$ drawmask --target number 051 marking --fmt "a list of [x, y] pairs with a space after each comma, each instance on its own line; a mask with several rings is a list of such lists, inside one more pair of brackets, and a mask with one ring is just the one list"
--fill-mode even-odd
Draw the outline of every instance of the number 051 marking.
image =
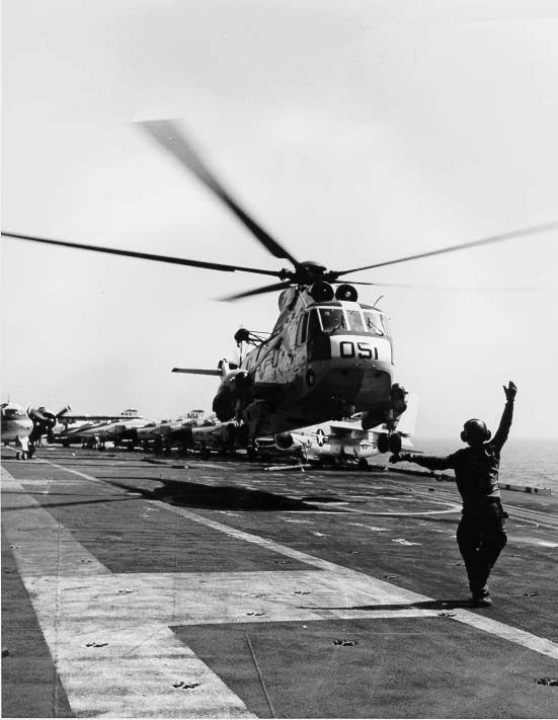
[[355, 348], [355, 343], [351, 341], [340, 341], [340, 356], [344, 358], [352, 358], [357, 357], [361, 359], [373, 359], [378, 360], [378, 348], [376, 347], [371, 348], [367, 342], [357, 342]]

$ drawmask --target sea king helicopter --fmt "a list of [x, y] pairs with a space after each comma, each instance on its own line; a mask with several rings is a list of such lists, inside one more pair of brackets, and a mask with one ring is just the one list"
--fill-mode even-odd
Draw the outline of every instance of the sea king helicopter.
[[319, 262], [299, 260], [248, 214], [201, 157], [174, 121], [160, 120], [138, 123], [144, 131], [224, 204], [273, 257], [287, 261], [289, 266], [279, 270], [250, 267], [62, 241], [5, 231], [2, 235], [28, 241], [224, 272], [243, 272], [276, 278], [273, 283], [238, 293], [222, 299], [233, 300], [279, 291], [279, 316], [270, 334], [241, 329], [234, 335], [241, 352], [237, 365], [221, 359], [218, 369], [174, 368], [175, 372], [220, 376], [221, 383], [213, 402], [213, 410], [220, 421], [234, 423], [250, 449], [258, 435], [277, 435], [299, 428], [360, 413], [364, 430], [383, 424], [388, 431], [382, 451], [396, 452], [402, 447], [396, 424], [406, 408], [405, 391], [394, 379], [393, 340], [387, 317], [376, 305], [359, 302], [356, 285], [386, 286], [390, 283], [359, 281], [348, 283], [345, 277], [355, 273], [544, 232], [558, 227], [555, 222], [525, 228], [465, 243], [362, 266], [332, 271]]

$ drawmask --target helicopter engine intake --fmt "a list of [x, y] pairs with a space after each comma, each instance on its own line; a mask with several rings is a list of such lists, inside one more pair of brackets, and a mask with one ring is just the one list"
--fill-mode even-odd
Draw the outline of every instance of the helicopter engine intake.
[[313, 284], [310, 289], [310, 294], [313, 299], [317, 302], [327, 302], [331, 301], [334, 297], [334, 290], [330, 284], [322, 281], [318, 281]]
[[358, 293], [356, 289], [351, 285], [347, 284], [340, 284], [336, 289], [335, 293], [335, 297], [337, 300], [344, 301], [356, 302], [358, 299]]

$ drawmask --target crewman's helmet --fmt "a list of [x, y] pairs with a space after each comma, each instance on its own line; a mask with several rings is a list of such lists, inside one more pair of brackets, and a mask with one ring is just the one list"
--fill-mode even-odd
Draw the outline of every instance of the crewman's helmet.
[[474, 418], [467, 421], [464, 425], [463, 431], [461, 433], [461, 440], [470, 444], [476, 444], [488, 441], [491, 436], [491, 432], [483, 421], [476, 418]]

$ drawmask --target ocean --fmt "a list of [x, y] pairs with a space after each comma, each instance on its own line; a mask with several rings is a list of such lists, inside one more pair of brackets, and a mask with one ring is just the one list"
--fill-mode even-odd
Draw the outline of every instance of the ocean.
[[[500, 474], [500, 482], [529, 484], [534, 486], [550, 488], [553, 495], [558, 495], [558, 440], [550, 439], [518, 439], [510, 438], [503, 447], [501, 455]], [[452, 439], [430, 439], [412, 438], [413, 444], [416, 450], [420, 450], [427, 454], [446, 456], [464, 445], [458, 438]]]

